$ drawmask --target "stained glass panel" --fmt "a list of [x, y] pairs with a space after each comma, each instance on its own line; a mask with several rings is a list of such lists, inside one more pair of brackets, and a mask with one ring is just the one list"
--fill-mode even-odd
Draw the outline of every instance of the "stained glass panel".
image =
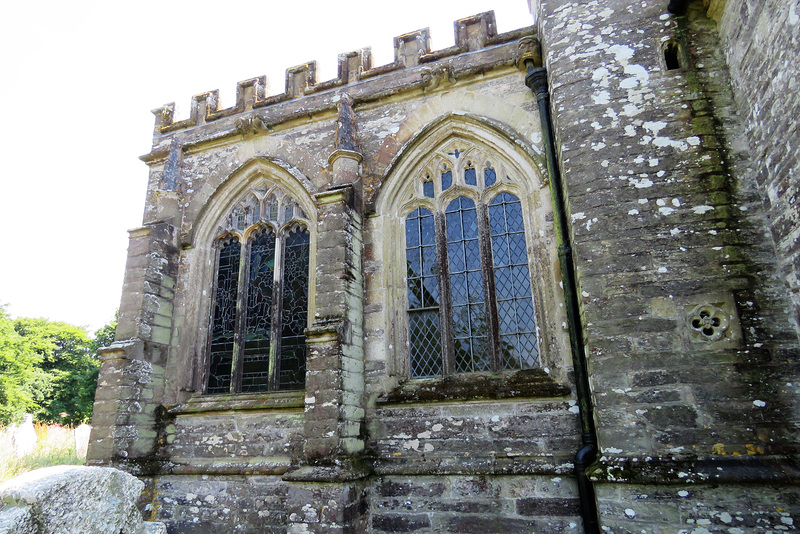
[[449, 204], [446, 210], [447, 240], [449, 277], [451, 293], [455, 365], [455, 372], [472, 372], [490, 370], [487, 346], [488, 333], [486, 323], [485, 297], [480, 257], [477, 214], [474, 201], [466, 197], [458, 197]]
[[271, 230], [264, 229], [254, 236], [250, 244], [250, 259], [247, 298], [245, 335], [242, 360], [242, 375], [241, 391], [246, 392], [266, 391], [269, 387], [269, 371], [274, 269], [275, 261], [275, 237]]
[[278, 201], [275, 194], [271, 194], [267, 199], [265, 203], [265, 219], [268, 221], [277, 222], [278, 214]]
[[232, 370], [236, 324], [236, 310], [238, 295], [238, 285], [241, 247], [237, 237], [229, 239], [219, 250], [218, 266], [211, 338], [209, 349], [209, 373], [206, 391], [211, 394], [230, 392], [232, 377]]
[[504, 369], [526, 369], [539, 365], [539, 355], [526, 245], [520, 200], [510, 193], [503, 192], [496, 196], [490, 203], [488, 207], [494, 268], [495, 285]]
[[277, 373], [279, 390], [303, 389], [305, 382], [306, 348], [305, 343], [305, 332], [308, 322], [308, 304], [310, 236], [306, 228], [296, 228], [286, 237], [283, 273], [282, 319], [281, 332], [281, 347]]

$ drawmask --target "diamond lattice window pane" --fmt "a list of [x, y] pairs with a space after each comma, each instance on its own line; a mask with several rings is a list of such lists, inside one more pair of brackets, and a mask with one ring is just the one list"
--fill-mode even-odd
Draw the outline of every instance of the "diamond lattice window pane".
[[442, 371], [441, 336], [439, 314], [438, 310], [424, 310], [422, 311], [409, 311], [409, 340], [411, 371], [412, 378], [420, 378], [440, 375]]
[[490, 204], [489, 211], [494, 263], [495, 288], [498, 305], [498, 316], [504, 369], [521, 369], [533, 367], [539, 364], [538, 346], [536, 340], [536, 327], [522, 214], [520, 202], [514, 195], [505, 192], [496, 196]]

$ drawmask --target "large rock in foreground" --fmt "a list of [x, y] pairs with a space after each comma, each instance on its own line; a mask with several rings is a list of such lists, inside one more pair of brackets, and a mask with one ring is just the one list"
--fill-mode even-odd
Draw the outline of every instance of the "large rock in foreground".
[[111, 468], [77, 466], [71, 465], [49, 467], [29, 472], [0, 485], [0, 534], [153, 534], [166, 532], [164, 524], [144, 522], [135, 504], [145, 485], [130, 474]]

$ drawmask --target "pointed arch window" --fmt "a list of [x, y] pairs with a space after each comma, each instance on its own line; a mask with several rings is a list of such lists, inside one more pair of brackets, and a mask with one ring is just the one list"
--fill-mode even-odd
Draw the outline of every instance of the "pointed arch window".
[[307, 325], [310, 245], [309, 222], [297, 202], [278, 188], [267, 191], [252, 191], [232, 207], [224, 223], [219, 230], [221, 237], [216, 240], [217, 266], [208, 350], [208, 361], [204, 392], [209, 394], [259, 392], [303, 389], [305, 379], [305, 329]]
[[531, 369], [540, 365], [538, 336], [522, 204], [509, 177], [498, 173], [498, 166], [478, 150], [463, 142], [458, 146], [440, 151], [421, 174], [405, 220], [408, 339], [410, 378], [423, 378], [464, 373]]

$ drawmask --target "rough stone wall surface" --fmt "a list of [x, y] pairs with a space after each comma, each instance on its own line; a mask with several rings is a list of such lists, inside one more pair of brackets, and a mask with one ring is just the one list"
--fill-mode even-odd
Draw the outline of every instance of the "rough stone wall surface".
[[800, 333], [800, 205], [798, 185], [800, 181], [800, 148], [797, 143], [800, 105], [797, 95], [800, 91], [799, 69], [796, 59], [796, 44], [800, 38], [800, 4], [795, 0], [780, 2], [748, 2], [741, 0], [727, 0], [719, 28], [731, 74], [733, 91], [745, 122], [749, 141], [747, 146], [753, 158], [753, 171], [751, 179], [766, 193], [771, 229], [777, 250], [781, 271], [790, 292], [794, 308], [792, 316], [795, 326]]
[[581, 531], [581, 521], [578, 515], [578, 504], [574, 482], [568, 477], [511, 476], [507, 477], [467, 476], [430, 476], [404, 477], [388, 476], [377, 479], [372, 486], [371, 507], [373, 532], [459, 532], [475, 534], [504, 533], [564, 533]]
[[259, 468], [268, 470], [285, 471], [299, 454], [299, 438], [302, 428], [302, 413], [298, 409], [270, 413], [244, 412], [219, 414], [211, 413], [185, 414], [178, 415], [165, 425], [162, 455], [170, 457], [172, 473], [190, 473], [205, 470], [209, 472], [245, 472]]
[[152, 488], [148, 511], [153, 518], [157, 517], [169, 526], [170, 532], [181, 532], [201, 534], [219, 534], [223, 532], [262, 532], [266, 534], [278, 534], [287, 532], [287, 484], [278, 476], [238, 476], [189, 475], [185, 476], [163, 476], [147, 481]]
[[797, 486], [773, 486], [763, 493], [750, 486], [730, 487], [721, 487], [699, 484], [690, 486], [665, 486], [661, 485], [641, 486], [634, 485], [618, 487], [605, 485], [598, 488], [601, 519], [606, 531], [618, 534], [648, 532], [717, 533], [737, 534], [796, 531], [798, 517], [794, 508], [799, 499]]
[[[782, 402], [785, 383], [774, 375], [796, 376], [795, 365], [782, 360], [796, 346], [787, 335], [787, 323], [759, 325], [758, 312], [774, 319], [782, 303], [756, 299], [766, 267], [753, 262], [749, 252], [757, 236], [742, 232], [741, 205], [736, 203], [723, 131], [710, 93], [724, 93], [727, 89], [719, 64], [693, 32], [694, 17], [705, 17], [695, 10], [687, 18], [671, 18], [662, 2], [644, 2], [634, 6], [626, 2], [542, 2], [541, 25], [550, 77], [555, 125], [568, 198], [594, 391], [597, 402], [601, 446], [621, 455], [710, 455], [720, 447], [743, 454], [752, 449], [777, 453], [792, 449], [791, 408]], [[710, 304], [726, 316], [730, 325], [748, 326], [740, 332], [729, 329], [717, 336], [699, 332], [691, 325], [699, 306]], [[672, 38], [684, 49], [683, 69], [666, 70], [661, 46]]]

